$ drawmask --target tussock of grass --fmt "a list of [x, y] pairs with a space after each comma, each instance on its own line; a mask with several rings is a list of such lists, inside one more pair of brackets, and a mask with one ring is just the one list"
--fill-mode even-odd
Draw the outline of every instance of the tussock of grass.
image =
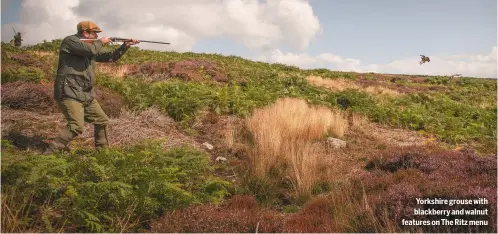
[[255, 174], [261, 176], [266, 174], [271, 168], [283, 163], [290, 165], [294, 184], [296, 191], [300, 194], [310, 194], [312, 185], [317, 181], [316, 169], [323, 154], [322, 147], [313, 142], [322, 138], [328, 134], [331, 134], [337, 137], [342, 137], [348, 125], [341, 113], [333, 112], [329, 109], [324, 107], [309, 107], [307, 103], [303, 100], [295, 99], [280, 99], [275, 104], [255, 111], [253, 115], [247, 120], [248, 129], [252, 132], [254, 139], [254, 150], [252, 153], [252, 160]]

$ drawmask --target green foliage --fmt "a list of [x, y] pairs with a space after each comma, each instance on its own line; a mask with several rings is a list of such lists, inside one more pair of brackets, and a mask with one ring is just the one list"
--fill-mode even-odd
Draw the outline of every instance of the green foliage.
[[440, 94], [428, 95], [421, 93], [416, 94], [409, 94], [397, 99], [392, 99], [388, 102], [380, 106], [375, 112], [378, 121], [387, 122], [393, 125], [406, 127], [410, 129], [436, 133], [442, 140], [452, 144], [461, 143], [470, 140], [480, 141], [482, 143], [489, 143], [496, 140], [496, 105], [491, 108], [482, 109], [475, 106], [453, 100], [446, 95]]
[[[304, 77], [312, 75], [327, 78], [343, 78], [355, 80], [358, 73], [334, 71], [326, 69], [313, 69], [305, 70], [277, 63], [273, 64], [248, 60], [237, 56], [224, 56], [220, 54], [164, 52], [145, 50], [133, 47], [115, 64], [140, 64], [151, 61], [174, 62], [189, 60], [210, 60], [216, 62], [227, 72], [228, 84], [212, 84], [171, 80], [148, 84], [138, 77], [127, 77], [121, 81], [98, 73], [97, 81], [99, 85], [113, 89], [124, 97], [129, 108], [140, 109], [156, 106], [181, 123], [186, 130], [201, 110], [213, 111], [219, 114], [237, 115], [243, 117], [248, 115], [256, 108], [268, 105], [281, 97], [296, 97], [304, 99], [311, 103], [351, 110], [366, 115], [371, 121], [437, 134], [439, 138], [452, 143], [475, 142], [495, 147], [491, 142], [496, 139], [496, 126], [491, 123], [496, 113], [496, 79], [479, 79], [464, 77], [452, 79], [446, 76], [418, 76], [425, 77], [425, 84], [412, 83], [409, 78], [402, 78], [408, 75], [400, 75], [396, 81], [397, 85], [414, 86], [435, 86], [447, 91], [431, 91], [424, 93], [414, 93], [394, 98], [384, 98], [356, 90], [347, 90], [335, 92], [309, 85]], [[30, 67], [22, 68], [16, 67], [6, 54], [10, 55], [23, 51], [8, 44], [2, 44], [2, 62], [5, 66], [2, 76], [2, 82], [8, 82], [23, 78], [36, 82], [43, 78], [41, 71]], [[62, 40], [54, 40], [27, 47], [27, 50], [57, 51]], [[374, 73], [364, 74], [365, 79], [375, 79]], [[244, 85], [239, 84], [242, 80]]]
[[333, 93], [329, 94], [325, 100], [333, 104], [338, 106], [344, 110], [349, 108], [356, 112], [364, 113], [366, 114], [371, 113], [373, 109], [377, 106], [375, 98], [371, 95], [367, 93], [352, 89], [348, 89], [341, 92]]
[[219, 86], [193, 82], [185, 82], [174, 80], [158, 82], [151, 84], [142, 83], [137, 79], [130, 78], [122, 81], [118, 81], [109, 77], [102, 76], [97, 79], [100, 85], [107, 87], [116, 91], [124, 97], [128, 105], [132, 108], [143, 109], [153, 106], [157, 106], [166, 112], [177, 121], [192, 120], [200, 110], [205, 109], [216, 112], [219, 114], [235, 114], [241, 116], [245, 116], [251, 113], [254, 108], [266, 105], [272, 103], [279, 97], [285, 96], [304, 97], [311, 95], [318, 92], [306, 83], [304, 78], [295, 76], [277, 79], [275, 74], [269, 74], [274, 77], [274, 81], [249, 81], [245, 88], [237, 84], [230, 84], [223, 86]]
[[[144, 144], [122, 149], [112, 149], [101, 151], [78, 152], [68, 155], [42, 156], [25, 154], [22, 160], [16, 159], [19, 155], [9, 151], [2, 152], [2, 192], [10, 191], [14, 188], [22, 194], [34, 193], [32, 213], [33, 220], [25, 225], [32, 226], [41, 225], [49, 232], [61, 228], [66, 223], [70, 223], [72, 227], [65, 227], [71, 232], [120, 232], [117, 222], [126, 218], [132, 223], [145, 223], [151, 219], [159, 217], [169, 210], [185, 207], [193, 203], [218, 202], [232, 193], [231, 183], [222, 180], [211, 178], [212, 169], [209, 165], [209, 158], [205, 153], [186, 147], [175, 148], [165, 152], [158, 142], [147, 142]], [[61, 215], [46, 215], [39, 217], [40, 211], [48, 209]], [[139, 230], [140, 226], [135, 226], [132, 230]]]
[[16, 66], [9, 66], [4, 68], [2, 72], [2, 79], [1, 81], [2, 83], [18, 81], [23, 81], [35, 83], [39, 83], [42, 81], [48, 81], [47, 77], [45, 77], [45, 73], [40, 69], [35, 67], [15, 65]]
[[202, 187], [203, 194], [205, 194], [205, 199], [211, 202], [216, 204], [220, 202], [225, 197], [234, 193], [234, 189], [233, 185], [229, 182], [217, 178], [214, 178], [207, 180], [203, 186]]
[[286, 213], [296, 213], [300, 211], [300, 207], [295, 205], [287, 205], [283, 207], [283, 212]]
[[259, 203], [267, 205], [278, 205], [280, 202], [278, 196], [278, 187], [274, 181], [266, 177], [261, 177], [249, 176], [244, 178], [243, 179], [242, 184], [238, 187], [239, 191], [238, 190], [237, 194], [249, 194], [257, 199]]
[[332, 190], [332, 186], [329, 182], [323, 181], [324, 182], [319, 182], [313, 185], [312, 190], [312, 194], [320, 194], [330, 192]]
[[[35, 44], [37, 45], [28, 46], [26, 49], [31, 50], [37, 50], [42, 51], [53, 52], [58, 53], [60, 48], [61, 42], [62, 44], [62, 39], [57, 39], [50, 41], [51, 42], [45, 40], [44, 39], [42, 43]], [[3, 45], [2, 46], [3, 48]]]
[[448, 85], [450, 82], [450, 78], [448, 77], [429, 77], [424, 80], [425, 83], [439, 85]]
[[330, 71], [332, 70], [324, 69], [309, 69], [311, 70], [306, 70], [304, 73], [308, 76], [312, 75], [313, 76], [319, 76], [323, 78], [342, 78], [354, 80], [356, 79], [356, 74], [352, 72]]
[[8, 57], [4, 56], [5, 54], [10, 53], [18, 53], [22, 52], [22, 49], [13, 45], [9, 43], [1, 42], [2, 58], [2, 63], [8, 61]]

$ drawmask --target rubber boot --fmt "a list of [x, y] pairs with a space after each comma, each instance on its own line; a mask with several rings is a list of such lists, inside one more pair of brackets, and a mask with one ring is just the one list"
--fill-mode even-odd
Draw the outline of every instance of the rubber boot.
[[95, 146], [97, 150], [101, 150], [109, 147], [108, 135], [107, 133], [108, 129], [107, 125], [101, 125], [95, 124], [94, 127], [94, 136]]
[[73, 133], [69, 129], [65, 128], [65, 129], [61, 131], [59, 135], [46, 149], [43, 154], [46, 155], [54, 154], [55, 152], [62, 151], [68, 151], [70, 150], [68, 146], [68, 145], [77, 134]]

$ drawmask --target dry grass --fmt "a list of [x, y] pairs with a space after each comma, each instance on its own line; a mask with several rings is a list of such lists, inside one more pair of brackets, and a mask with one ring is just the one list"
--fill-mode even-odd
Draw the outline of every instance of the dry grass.
[[377, 95], [397, 96], [401, 95], [398, 91], [387, 88], [380, 86], [369, 86], [363, 90], [365, 91], [372, 94]]
[[52, 57], [59, 56], [53, 52], [43, 51], [32, 51], [33, 54], [41, 57], [46, 57], [44, 56]]
[[306, 78], [308, 82], [312, 84], [312, 85], [324, 87], [333, 91], [342, 91], [348, 89], [352, 89], [361, 90], [374, 95], [380, 95], [397, 96], [402, 94], [394, 90], [380, 86], [369, 86], [365, 88], [357, 85], [351, 80], [339, 78], [340, 79], [324, 79], [318, 76], [310, 76]]
[[370, 125], [371, 123], [366, 116], [356, 113], [352, 112], [348, 112], [348, 119], [350, 128], [362, 129], [363, 128], [366, 126]]
[[101, 73], [108, 74], [113, 76], [122, 78], [132, 71], [136, 71], [138, 66], [134, 64], [128, 65], [118, 65], [120, 66], [100, 63], [98, 63], [95, 69], [97, 73]]
[[[159, 138], [168, 139], [163, 145], [166, 148], [188, 144], [200, 148], [202, 147], [192, 138], [186, 136], [176, 129], [176, 122], [168, 116], [154, 108], [150, 108], [142, 112], [134, 112], [123, 109], [119, 117], [110, 119], [108, 138], [111, 146], [123, 146], [136, 144], [148, 139]], [[59, 130], [65, 127], [66, 123], [61, 113], [47, 114], [21, 110], [15, 110], [6, 108], [2, 108], [2, 137], [8, 136], [12, 132], [18, 133], [28, 138], [34, 137], [44, 139], [48, 141], [54, 139], [57, 135]], [[85, 130], [83, 134], [75, 138], [72, 144], [81, 147], [93, 147], [93, 125], [86, 123]], [[29, 142], [25, 143], [21, 142], [18, 144], [33, 144]]]
[[[34, 231], [32, 230], [25, 230], [26, 225], [25, 224], [31, 217], [30, 216], [33, 200], [35, 193], [27, 194], [17, 194], [15, 190], [11, 190], [7, 192], [3, 192], [1, 195], [1, 226], [2, 232], [11, 233], [24, 233]], [[19, 199], [20, 196], [23, 199]]]
[[322, 77], [316, 76], [309, 76], [305, 79], [307, 79], [307, 81], [313, 85], [317, 86], [321, 86], [335, 91], [342, 91], [348, 89], [360, 89], [360, 87], [356, 85], [353, 81], [345, 79], [340, 78], [338, 79], [323, 79]]
[[235, 117], [231, 116], [229, 116], [226, 124], [226, 128], [224, 130], [224, 135], [225, 143], [229, 149], [233, 148], [234, 144], [236, 140], [236, 134], [237, 130], [234, 124], [235, 120]]
[[247, 126], [249, 130], [253, 135], [254, 144], [254, 148], [251, 154], [251, 160], [255, 174], [259, 176], [266, 174], [271, 168], [282, 163], [289, 165], [292, 169], [291, 177], [293, 180], [296, 191], [300, 194], [309, 194], [311, 191], [311, 186], [317, 181], [318, 177], [316, 170], [320, 163], [320, 159], [326, 156], [326, 152], [321, 142], [314, 142], [322, 138], [328, 134], [332, 134], [337, 137], [342, 137], [348, 125], [347, 121], [341, 113], [336, 113], [325, 107], [309, 107], [305, 101], [298, 99], [286, 98], [278, 100], [272, 105], [255, 111], [253, 115], [247, 119]]
[[[395, 220], [390, 220], [386, 209], [380, 217], [376, 214], [368, 199], [365, 189], [361, 190], [358, 185], [354, 185], [348, 181], [347, 182], [339, 185], [326, 196], [329, 203], [332, 208], [333, 217], [332, 218], [334, 224], [339, 232], [365, 232], [369, 230], [368, 232], [389, 232], [391, 233], [400, 232], [401, 230]], [[356, 224], [352, 224], [353, 219]]]
[[8, 107], [15, 109], [20, 109], [29, 110], [37, 112], [48, 113], [52, 113], [58, 110], [58, 109], [53, 98], [53, 87], [46, 84], [40, 84], [30, 83], [22, 81], [17, 81], [13, 82], [9, 82], [1, 86], [1, 100], [3, 106]]

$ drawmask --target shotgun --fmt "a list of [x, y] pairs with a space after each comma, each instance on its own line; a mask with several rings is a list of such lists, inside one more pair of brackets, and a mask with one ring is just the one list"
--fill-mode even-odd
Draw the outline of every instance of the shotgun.
[[[111, 41], [114, 42], [125, 42], [132, 41], [131, 39], [127, 38], [114, 37], [110, 37]], [[161, 42], [155, 41], [143, 40], [139, 40], [141, 44], [143, 42], [148, 43], [165, 44], [171, 44], [168, 42]], [[101, 39], [79, 39], [85, 42], [90, 42], [99, 40]]]

